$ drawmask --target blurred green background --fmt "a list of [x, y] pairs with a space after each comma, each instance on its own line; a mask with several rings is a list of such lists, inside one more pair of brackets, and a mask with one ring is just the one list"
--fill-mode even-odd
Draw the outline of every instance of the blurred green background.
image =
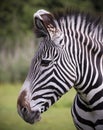
[[55, 104], [46, 112], [42, 115], [43, 120], [42, 118], [41, 122], [36, 124], [37, 125], [32, 126], [24, 122], [18, 115], [16, 109], [16, 102], [19, 91], [22, 84], [26, 77], [31, 60], [38, 46], [37, 41], [37, 40], [33, 31], [33, 14], [39, 9], [46, 9], [50, 11], [64, 10], [66, 8], [75, 9], [86, 12], [90, 12], [99, 16], [103, 16], [103, 4], [102, 0], [47, 0], [1, 0], [0, 3], [0, 130], [17, 130], [21, 129], [22, 130], [26, 129], [33, 130], [56, 130], [54, 129], [61, 130], [75, 130], [70, 113], [70, 108], [75, 94], [74, 90], [71, 90], [70, 93], [66, 94], [59, 102]]

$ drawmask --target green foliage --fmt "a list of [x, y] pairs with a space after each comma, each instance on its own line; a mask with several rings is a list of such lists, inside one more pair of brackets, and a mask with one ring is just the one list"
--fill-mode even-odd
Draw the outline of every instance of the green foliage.
[[[17, 103], [17, 97], [19, 93], [20, 89], [20, 87], [23, 85], [21, 84], [0, 84], [0, 130], [76, 130], [73, 123], [71, 113], [70, 111], [73, 99], [75, 95], [75, 91], [73, 89], [68, 93], [61, 98], [56, 104], [48, 109], [48, 111], [47, 111], [41, 115], [42, 117], [41, 121], [33, 125], [28, 124], [23, 121], [19, 116], [17, 112], [17, 106], [16, 101]], [[71, 104], [69, 106], [65, 105], [67, 104]]]
[[0, 82], [18, 82], [16, 81], [20, 82], [25, 80], [27, 73], [28, 68], [27, 64], [24, 63], [26, 62], [19, 60], [18, 59], [17, 63], [8, 65], [7, 68], [0, 68]]
[[11, 46], [11, 44], [14, 45], [9, 41], [7, 42], [9, 43], [4, 45], [6, 46], [2, 48], [0, 52], [0, 82], [16, 82], [20, 81], [20, 82], [25, 80], [28, 70], [28, 68], [30, 65], [32, 57], [33, 57], [36, 46], [36, 44], [34, 48], [34, 41], [32, 37], [32, 36], [29, 35], [29, 37], [27, 37], [21, 41], [26, 44], [20, 44], [18, 40], [18, 44], [14, 47], [15, 46]]
[[95, 10], [99, 12], [103, 12], [103, 6], [102, 2], [103, 2], [102, 0], [97, 0], [99, 1], [95, 0], [91, 0], [92, 3]]

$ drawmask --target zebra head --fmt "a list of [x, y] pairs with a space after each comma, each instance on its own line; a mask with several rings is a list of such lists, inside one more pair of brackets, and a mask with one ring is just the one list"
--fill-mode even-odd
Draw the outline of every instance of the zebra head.
[[35, 55], [33, 59], [26, 79], [20, 92], [17, 103], [18, 112], [21, 117], [27, 122], [31, 123], [32, 124], [40, 120], [40, 115], [45, 111], [54, 103], [65, 93], [73, 86], [76, 78], [75, 73], [75, 65], [70, 61], [72, 61], [69, 54], [67, 52], [67, 47], [65, 38], [64, 33], [58, 22], [55, 18], [53, 14], [44, 10], [38, 10], [34, 15], [33, 20], [34, 18], [35, 27], [35, 31], [37, 36], [42, 38], [41, 42], [40, 42], [38, 50]]

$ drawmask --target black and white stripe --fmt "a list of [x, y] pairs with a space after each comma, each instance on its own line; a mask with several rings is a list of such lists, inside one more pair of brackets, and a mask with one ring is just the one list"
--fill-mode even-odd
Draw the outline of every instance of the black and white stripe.
[[43, 37], [38, 50], [35, 56], [32, 61], [32, 62], [26, 81], [29, 81], [30, 85], [29, 86], [29, 92], [27, 91], [28, 95], [30, 95], [30, 106], [33, 111], [35, 108], [39, 108], [40, 112], [44, 112], [45, 111], [73, 86], [76, 89], [77, 93], [76, 97], [75, 97], [72, 109], [72, 114], [74, 122], [78, 130], [103, 130], [103, 27], [101, 23], [96, 19], [82, 13], [67, 13], [63, 15], [58, 16], [44, 10], [38, 10], [34, 15], [35, 28], [37, 36]]

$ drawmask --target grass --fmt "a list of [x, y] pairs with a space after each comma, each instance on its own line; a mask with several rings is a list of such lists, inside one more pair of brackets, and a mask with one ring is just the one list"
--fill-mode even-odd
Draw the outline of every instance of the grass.
[[70, 108], [72, 104], [73, 99], [75, 95], [75, 91], [74, 90], [70, 90], [70, 92], [66, 94], [56, 103], [45, 112], [42, 114], [42, 118], [40, 122], [36, 123], [35, 125], [31, 125], [25, 122], [21, 119], [17, 113], [16, 107], [16, 103], [19, 91], [20, 91], [21, 84], [0, 84], [0, 130], [76, 130], [72, 121], [71, 113], [70, 112]]

